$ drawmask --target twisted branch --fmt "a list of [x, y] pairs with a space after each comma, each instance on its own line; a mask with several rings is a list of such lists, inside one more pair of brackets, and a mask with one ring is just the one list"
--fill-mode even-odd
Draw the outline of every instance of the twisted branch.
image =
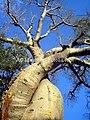
[[70, 68], [76, 76], [80, 82], [81, 85], [82, 83], [85, 87], [90, 88], [90, 84], [89, 86], [88, 83], [84, 82], [86, 81], [82, 79], [76, 71], [73, 66], [69, 61], [68, 64]]

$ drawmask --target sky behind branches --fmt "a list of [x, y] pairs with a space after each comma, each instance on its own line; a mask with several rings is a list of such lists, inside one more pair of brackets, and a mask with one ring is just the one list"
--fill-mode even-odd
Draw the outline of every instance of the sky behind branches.
[[[67, 97], [67, 92], [68, 94], [69, 90], [73, 88], [71, 83], [70, 79], [67, 74], [70, 72], [64, 73], [58, 72], [55, 79], [57, 79], [57, 81], [54, 81], [57, 86], [61, 91], [63, 95], [64, 99], [64, 120], [86, 120], [85, 114], [88, 113], [90, 116], [90, 113], [88, 109], [86, 107], [87, 103], [87, 99], [86, 94], [87, 96], [86, 89], [82, 89], [83, 87], [83, 86], [79, 89], [81, 90], [76, 92], [76, 96], [75, 100], [73, 100], [69, 101]], [[79, 16], [79, 15], [81, 16], [86, 15], [86, 12], [90, 12], [90, 0], [61, 0], [62, 4], [64, 4], [64, 8], [66, 8], [66, 9], [71, 11], [74, 12], [75, 15]], [[57, 41], [52, 39], [56, 37], [54, 34], [54, 37], [52, 36], [49, 37], [50, 39], [48, 43], [50, 44], [45, 45], [46, 41], [47, 40], [43, 40], [42, 43], [41, 41], [42, 47], [45, 51], [53, 47], [57, 46]], [[65, 40], [69, 35], [70, 33], [71, 35], [73, 34], [69, 32], [69, 29], [62, 29], [64, 37]], [[4, 16], [3, 18], [3, 14], [4, 13], [0, 14], [0, 26], [4, 19], [8, 17]], [[21, 30], [14, 27], [13, 27], [12, 27], [10, 31], [7, 35], [10, 37], [12, 36], [11, 32], [13, 28], [14, 28], [14, 30], [20, 31]], [[24, 0], [14, 0], [17, 1], [18, 5], [23, 3], [22, 1]], [[2, 2], [5, 0], [0, 0], [0, 8], [4, 7], [3, 6]], [[34, 11], [37, 11], [39, 13], [38, 9], [34, 9]], [[23, 34], [22, 31], [21, 34]], [[24, 37], [26, 36], [21, 36]], [[65, 42], [66, 44], [66, 41]]]
[[[86, 120], [88, 115], [88, 120], [90, 120], [90, 107], [88, 110], [86, 106], [87, 104], [87, 89], [83, 89], [83, 86], [81, 87], [79, 91], [76, 92], [76, 96], [75, 100], [73, 100], [69, 101], [67, 98], [65, 93], [66, 93], [71, 89], [72, 89], [71, 85], [70, 84], [70, 78], [68, 81], [67, 77], [68, 79], [67, 75], [58, 73], [58, 79], [59, 79], [57, 83], [58, 88], [61, 89], [61, 90], [63, 94], [65, 104], [64, 105], [64, 120]], [[85, 16], [87, 11], [88, 12], [90, 13], [90, 0], [63, 0], [62, 2], [65, 6], [65, 8], [72, 11], [75, 15], [80, 16]], [[61, 76], [63, 77], [60, 77]]]

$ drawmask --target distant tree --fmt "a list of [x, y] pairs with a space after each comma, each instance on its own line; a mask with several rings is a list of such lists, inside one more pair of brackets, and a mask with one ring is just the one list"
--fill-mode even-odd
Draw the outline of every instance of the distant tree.
[[[31, 63], [31, 59], [29, 54], [27, 53], [26, 49], [21, 46], [11, 45], [7, 46], [9, 47], [4, 47], [6, 46], [5, 44], [7, 43], [0, 41], [0, 102], [2, 98], [2, 95], [5, 91], [6, 90], [8, 89], [8, 86], [11, 80], [11, 78], [12, 80], [14, 76], [20, 71]], [[1, 36], [6, 37], [2, 34], [0, 34]], [[0, 106], [0, 112], [1, 110], [1, 104]], [[1, 117], [1, 113], [0, 115]]]
[[[90, 84], [88, 79], [90, 75], [89, 76], [90, 66], [90, 35], [89, 37], [90, 31], [90, 18], [88, 17], [79, 18], [73, 21], [73, 16], [69, 11], [69, 13], [64, 11], [58, 0], [37, 0], [17, 1], [19, 2], [13, 1], [8, 0], [2, 3], [6, 5], [6, 12], [9, 17], [6, 21], [7, 26], [14, 25], [14, 33], [18, 26], [20, 33], [17, 39], [6, 37], [9, 34], [0, 35], [0, 40], [4, 42], [10, 43], [14, 46], [10, 46], [5, 48], [2, 42], [1, 45], [1, 64], [0, 62], [1, 67], [1, 71], [5, 70], [5, 76], [8, 72], [12, 72], [16, 73], [17, 69], [18, 71], [22, 68], [27, 64], [24, 59], [20, 63], [20, 58], [26, 58], [30, 57], [27, 55], [26, 48], [30, 53], [32, 55], [33, 63], [27, 67], [23, 69], [16, 75], [14, 79], [11, 80], [8, 86], [8, 89], [3, 97], [2, 104], [2, 120], [39, 120], [47, 119], [62, 120], [63, 118], [63, 101], [62, 96], [59, 90], [50, 82], [49, 73], [54, 73], [58, 70], [66, 70], [66, 69], [70, 70], [72, 75], [78, 79], [75, 82], [75, 87], [70, 92], [71, 96], [73, 96], [78, 87], [82, 85], [87, 88], [90, 88]], [[55, 36], [57, 31], [59, 31], [61, 26], [65, 26], [70, 27], [75, 30], [76, 36], [64, 44], [62, 42], [60, 38], [60, 46], [56, 47], [44, 52], [41, 42], [46, 39], [53, 39], [49, 35]], [[37, 17], [33, 12], [30, 17], [30, 11], [34, 12], [35, 8], [37, 15]], [[25, 14], [25, 11], [23, 11], [23, 8], [29, 11]], [[21, 38], [21, 33], [24, 34], [25, 36]], [[24, 2], [24, 4], [20, 5], [21, 2]], [[26, 42], [23, 42], [23, 40], [25, 38]], [[17, 57], [19, 60], [13, 59]], [[2, 32], [3, 30], [3, 26], [2, 24]], [[48, 40], [46, 44], [49, 44]], [[25, 20], [25, 15], [27, 17]], [[3, 22], [5, 27], [5, 23]], [[19, 36], [21, 40], [19, 40]], [[10, 23], [7, 22], [10, 21]], [[21, 29], [23, 33], [20, 30]]]
[[[12, 77], [14, 77], [16, 73], [17, 73], [21, 70], [27, 65], [29, 65], [31, 59], [30, 58], [30, 57], [25, 48], [21, 47], [23, 46], [10, 45], [6, 47], [5, 47], [6, 45], [5, 44], [7, 43], [0, 41], [0, 84], [1, 82], [0, 87], [0, 97], [1, 97], [3, 92], [7, 89], [9, 83]], [[4, 35], [3, 37], [5, 37]], [[1, 35], [2, 37], [2, 34]]]

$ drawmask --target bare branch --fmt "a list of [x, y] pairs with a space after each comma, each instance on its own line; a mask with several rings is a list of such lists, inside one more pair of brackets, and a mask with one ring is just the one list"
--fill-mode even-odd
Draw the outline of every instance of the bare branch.
[[72, 64], [76, 64], [82, 66], [89, 67], [90, 69], [90, 62], [89, 62], [86, 60], [82, 60], [76, 57], [70, 57], [65, 60], [69, 62]]
[[30, 24], [29, 27], [27, 31], [30, 33], [30, 32], [33, 27], [33, 20], [35, 16], [36, 15], [33, 15], [30, 20]]
[[33, 25], [31, 24], [28, 29], [27, 31], [30, 32], [33, 27]]
[[[84, 40], [79, 40], [73, 44], [73, 48], [74, 46], [89, 45], [90, 46], [90, 39], [89, 38]], [[70, 47], [72, 46], [72, 45]], [[72, 44], [72, 43], [71, 43]]]
[[84, 69], [80, 75], [81, 76], [83, 76], [84, 75], [86, 70], [86, 66], [84, 66]]
[[56, 47], [58, 48], [54, 48], [50, 50], [45, 53], [45, 57], [48, 57], [56, 53], [58, 53], [62, 51], [62, 47]]
[[42, 29], [42, 27], [43, 21], [47, 13], [46, 6], [47, 8], [47, 4], [45, 4], [44, 9], [39, 20], [38, 24], [37, 33], [36, 31], [36, 36], [35, 40], [38, 41], [39, 40]]
[[40, 36], [39, 40], [40, 40], [48, 36], [50, 32], [50, 31], [55, 29], [59, 26], [63, 24], [61, 21], [60, 23], [59, 23], [56, 25], [50, 27], [45, 34]]
[[86, 81], [82, 79], [76, 71], [73, 66], [69, 61], [68, 63], [70, 68], [76, 76], [81, 83], [88, 88], [90, 88], [90, 84], [89, 86], [88, 83], [84, 82]]
[[7, 0], [7, 13], [10, 17], [12, 20], [14, 25], [17, 26], [22, 29], [23, 32], [26, 33], [26, 29], [25, 31], [24, 27], [21, 27], [23, 26], [18, 23], [18, 19], [13, 15], [10, 13], [10, 0]]
[[74, 40], [73, 39], [69, 46], [72, 47], [76, 46], [77, 45], [90, 44], [87, 40], [83, 41], [85, 40], [81, 41], [80, 39], [80, 42], [76, 42], [85, 35], [83, 34], [85, 33], [80, 32], [82, 33]]
[[90, 45], [90, 38], [86, 39], [85, 38], [84, 42], [86, 45]]
[[[22, 46], [28, 49], [32, 55], [34, 59], [36, 54], [37, 57], [39, 55], [36, 53], [36, 49], [34, 49], [32, 48], [30, 43], [28, 42], [24, 42], [17, 40], [15, 40], [8, 38], [0, 36], [0, 40], [5, 42], [17, 45]], [[38, 51], [42, 52], [41, 49], [38, 48]], [[42, 56], [41, 55], [41, 57], [42, 57]]]
[[[53, 13], [50, 13], [50, 11], [53, 11], [61, 8], [61, 6], [52, 7], [51, 6], [49, 10], [46, 9], [48, 5], [49, 1], [47, 0], [46, 1], [43, 7], [41, 4], [38, 3], [38, 1], [36, 2], [38, 6], [39, 5], [41, 7], [42, 6], [43, 8], [43, 11], [39, 20], [38, 24], [37, 33], [36, 31], [36, 36], [35, 40], [38, 41], [41, 39], [42, 39], [48, 36], [51, 30], [54, 30], [58, 27], [63, 24], [74, 27], [76, 27], [76, 25], [71, 24], [65, 21], [62, 17], [57, 15]], [[42, 27], [43, 21], [46, 15], [49, 15], [52, 20], [54, 25], [50, 27], [49, 28], [45, 34], [43, 35], [41, 35]], [[60, 18], [61, 20], [62, 21], [56, 24], [53, 19], [52, 16], [56, 16]]]
[[49, 73], [51, 74], [49, 75], [52, 75], [56, 72], [60, 70], [61, 69], [69, 67], [68, 66], [64, 64], [61, 64], [61, 66], [57, 67]]
[[69, 92], [71, 95], [73, 97], [76, 90], [82, 83], [83, 82], [78, 82], [74, 88], [72, 88], [74, 89], [69, 91]]
[[60, 19], [64, 25], [70, 26], [73, 27], [78, 27], [78, 25], [76, 25], [66, 22], [65, 18], [62, 18], [61, 16], [54, 13], [52, 13], [48, 12], [47, 14], [51, 17], [52, 16], [56, 16], [57, 18], [61, 18]]
[[83, 56], [90, 55], [90, 47], [86, 47], [82, 48], [67, 48], [69, 52], [69, 57], [78, 56]]
[[[90, 55], [90, 47], [80, 48], [70, 48], [66, 46], [66, 48], [64, 49], [61, 47], [57, 47], [50, 50], [45, 53], [46, 58], [47, 57], [54, 54], [59, 53], [60, 53], [65, 50], [67, 51], [68, 57], [69, 59], [70, 57], [83, 56]], [[64, 46], [64, 45], [63, 44], [63, 46]]]
[[33, 25], [32, 21], [34, 17], [35, 16], [33, 16], [30, 21], [30, 24], [26, 32], [27, 39], [31, 46], [32, 44], [33, 46], [33, 39], [31, 35], [31, 31], [33, 27]]
[[[75, 64], [74, 66], [77, 71], [77, 72], [80, 76], [80, 77], [84, 75], [86, 71], [87, 66], [86, 68], [86, 66], [77, 65]], [[83, 68], [83, 69], [82, 70], [82, 68]]]
[[52, 26], [51, 25], [51, 30], [53, 30], [57, 28], [59, 26], [63, 24], [63, 22], [58, 23], [56, 25]]
[[52, 13], [48, 12], [47, 15], [52, 16], [54, 16], [61, 19], [63, 18], [61, 16], [54, 13]]
[[22, 46], [27, 47], [29, 46], [29, 43], [20, 41], [19, 40], [15, 40], [8, 38], [0, 36], [0, 40], [5, 42], [13, 44]]
[[39, 3], [37, 0], [34, 1], [36, 2], [32, 2], [39, 7], [44, 7], [44, 5]]
[[35, 2], [32, 2], [39, 7], [40, 7], [44, 8], [46, 3], [48, 7], [52, 7], [50, 6], [49, 5], [50, 0], [45, 0], [44, 4], [41, 4], [37, 1], [39, 0], [35, 0]]
[[61, 8], [61, 6], [57, 6], [53, 8], [51, 7], [48, 11], [47, 9], [48, 14], [50, 11], [53, 11]]
[[45, 34], [41, 36], [40, 36], [39, 40], [40, 40], [48, 36], [51, 30], [50, 27]]
[[32, 46], [33, 45], [33, 41], [32, 37], [30, 33], [30, 31], [32, 28], [32, 23], [29, 27], [28, 30], [25, 30], [23, 26], [19, 24], [18, 20], [12, 13], [11, 15], [10, 8], [10, 2], [11, 1], [7, 0], [7, 13], [10, 17], [12, 20], [14, 25], [20, 27], [18, 28], [22, 28], [21, 29], [25, 34], [30, 45]]
[[66, 22], [63, 18], [62, 20], [63, 24], [67, 25], [68, 26], [74, 27], [78, 27], [78, 25], [76, 25]]
[[34, 3], [39, 7], [44, 7], [44, 5], [41, 5], [41, 4], [37, 2], [38, 3]]

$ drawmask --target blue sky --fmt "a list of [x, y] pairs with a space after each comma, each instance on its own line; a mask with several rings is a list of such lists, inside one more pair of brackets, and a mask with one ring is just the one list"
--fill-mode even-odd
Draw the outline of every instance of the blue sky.
[[[82, 86], [79, 92], [78, 90], [76, 93], [76, 97], [75, 101], [70, 101], [67, 99], [67, 95], [70, 89], [72, 89], [72, 85], [70, 79], [67, 74], [67, 73], [58, 72], [56, 76], [57, 81], [54, 81], [57, 86], [61, 91], [63, 95], [64, 99], [64, 120], [86, 120], [85, 116], [84, 115], [85, 113], [89, 113], [89, 110], [86, 109], [87, 100], [86, 99], [86, 95], [87, 95], [86, 91], [88, 90], [84, 89], [81, 89], [84, 87]], [[68, 11], [69, 10], [73, 11], [75, 15], [85, 15], [85, 12], [88, 11], [90, 12], [90, 0], [61, 0], [62, 4], [64, 4], [64, 9], [65, 7]], [[58, 39], [57, 36], [56, 37], [54, 33], [52, 37], [52, 34], [49, 38], [45, 39], [41, 42], [43, 50], [47, 50], [53, 47], [57, 46], [58, 42], [58, 41], [55, 40]], [[20, 34], [23, 34], [20, 30], [19, 28], [15, 28], [14, 26], [12, 27], [11, 27], [8, 34], [6, 34], [10, 37], [14, 36], [11, 33], [12, 30], [15, 34], [16, 30], [18, 32], [20, 32]], [[63, 31], [65, 35], [64, 38], [65, 39], [67, 39], [68, 34], [71, 34], [72, 35], [70, 31], [69, 33], [69, 29], [64, 29]], [[3, 16], [3, 12], [1, 15], [0, 13], [0, 26], [2, 22], [5, 19], [7, 19], [6, 15]], [[22, 0], [17, 0], [16, 1], [21, 3], [19, 4], [22, 4]], [[0, 5], [1, 8], [2, 6], [2, 2], [5, 0], [1, 0]], [[35, 9], [32, 11], [38, 12], [40, 11], [36, 11], [39, 9]], [[23, 38], [26, 36], [22, 35], [22, 39]], [[29, 8], [28, 10], [30, 10]], [[47, 43], [48, 41], [48, 45]]]
[[90, 11], [90, 0], [63, 0], [65, 4], [66, 7], [71, 10], [77, 15], [84, 15], [85, 13], [85, 11]]
[[[64, 120], [86, 120], [85, 113], [89, 113], [89, 116], [90, 114], [90, 108], [88, 111], [86, 108], [87, 101], [86, 98], [87, 98], [86, 96], [87, 92], [86, 94], [86, 89], [80, 89], [80, 91], [78, 92], [76, 92], [76, 98], [78, 98], [74, 101], [69, 101], [69, 104], [66, 99], [65, 97], [64, 99], [65, 103], [64, 104]], [[84, 0], [86, 1], [82, 0], [63, 0], [62, 3], [64, 2], [65, 8], [66, 8], [74, 12], [75, 15], [85, 15], [86, 10], [87, 11], [90, 12], [90, 0]], [[60, 73], [58, 73], [58, 76], [60, 79], [57, 83], [58, 88], [61, 89], [61, 90], [63, 94], [63, 97], [67, 92], [68, 90], [72, 88], [71, 86], [70, 88], [70, 84], [68, 84], [70, 81], [66, 79], [68, 78], [67, 75], [60, 75]], [[90, 120], [90, 116], [89, 117], [89, 120]]]

